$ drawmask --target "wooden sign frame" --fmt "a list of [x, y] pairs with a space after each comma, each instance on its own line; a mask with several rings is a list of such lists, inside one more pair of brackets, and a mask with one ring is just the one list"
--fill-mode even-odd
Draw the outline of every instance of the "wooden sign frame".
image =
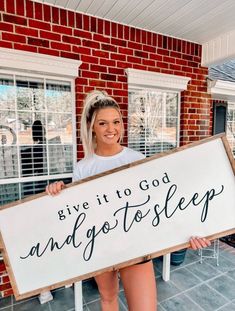
[[[22, 205], [44, 197], [54, 199], [43, 193], [41, 193], [19, 201], [11, 203], [1, 207], [0, 216], [0, 226], [1, 230], [0, 241], [5, 264], [6, 264], [6, 268], [9, 275], [14, 294], [17, 300], [32, 296], [38, 294], [44, 290], [50, 290], [88, 278], [102, 273], [108, 271], [116, 270], [121, 268], [127, 266], [160, 256], [183, 248], [189, 247], [189, 243], [185, 242], [148, 253], [144, 253], [140, 256], [135, 257], [125, 261], [121, 261], [112, 265], [106, 266], [100, 269], [87, 273], [81, 275], [68, 278], [68, 279], [45, 286], [24, 292], [23, 293], [19, 291], [17, 280], [13, 271], [12, 264], [11, 265], [12, 260], [8, 253], [9, 243], [5, 243], [4, 235], [6, 231], [4, 224], [4, 211], [9, 212], [14, 208], [14, 211], [18, 211], [15, 208]], [[188, 145], [183, 146], [173, 150], [163, 153], [154, 155], [154, 156], [105, 172], [98, 175], [87, 178], [77, 182], [72, 183], [66, 186], [67, 189], [80, 185], [86, 184], [87, 182], [99, 179], [114, 173], [121, 172], [125, 172], [125, 170], [135, 167], [145, 163], [149, 163], [154, 160], [165, 158], [183, 151], [215, 141], [221, 141], [227, 156], [226, 163], [229, 162], [230, 169], [234, 177], [235, 173], [235, 162], [228, 143], [224, 134], [220, 134]], [[234, 227], [208, 235], [207, 238], [212, 240], [230, 234], [235, 233], [235, 222]], [[11, 237], [16, 244], [17, 236]], [[84, 209], [86, 209], [86, 201], [83, 205]], [[102, 200], [97, 196], [97, 201]], [[102, 229], [108, 230], [107, 226]], [[9, 228], [12, 224], [8, 224]], [[140, 222], [137, 219], [136, 222]], [[141, 217], [144, 218], [143, 214]], [[196, 195], [194, 199], [196, 200]], [[2, 233], [3, 226], [4, 229]], [[90, 235], [91, 231], [89, 231]]]

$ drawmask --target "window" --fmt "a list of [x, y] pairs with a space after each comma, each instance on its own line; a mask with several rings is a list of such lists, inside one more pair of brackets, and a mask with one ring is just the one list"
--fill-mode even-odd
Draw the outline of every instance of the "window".
[[73, 111], [74, 106], [72, 92], [72, 83], [70, 79], [49, 78], [39, 75], [17, 73], [13, 74], [5, 72], [0, 75], [0, 189], [0, 205], [34, 194], [44, 191], [47, 184], [54, 180], [62, 179], [66, 182], [70, 181], [72, 174], [74, 157], [73, 142]]
[[226, 135], [232, 151], [235, 158], [235, 102], [228, 102], [227, 113], [227, 124]]
[[174, 148], [179, 145], [179, 126], [180, 120], [179, 116], [180, 98], [180, 91], [187, 89], [187, 84], [190, 78], [158, 73], [132, 69], [127, 69], [129, 93], [128, 110], [128, 146], [139, 151], [148, 156]]
[[74, 80], [77, 76], [81, 61], [12, 49], [0, 48], [0, 61], [1, 65], [0, 78], [0, 194], [0, 205], [43, 191], [48, 183], [62, 178], [65, 182], [71, 181], [73, 163], [76, 159], [76, 155], [74, 111]]
[[147, 156], [150, 156], [156, 153], [165, 151], [174, 148], [178, 146], [178, 130], [179, 126], [178, 117], [179, 97], [177, 92], [169, 92], [158, 90], [148, 90], [150, 89], [136, 90], [133, 89], [129, 91], [129, 101], [128, 112], [129, 120], [128, 125], [128, 143], [130, 147], [141, 152]]

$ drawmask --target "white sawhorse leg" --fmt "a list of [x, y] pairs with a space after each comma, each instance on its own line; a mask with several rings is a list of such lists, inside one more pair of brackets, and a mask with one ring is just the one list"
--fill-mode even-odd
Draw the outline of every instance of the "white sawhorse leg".
[[83, 309], [83, 304], [82, 287], [82, 283], [81, 281], [79, 282], [74, 283], [74, 288], [75, 304], [75, 311], [82, 311]]
[[163, 266], [162, 277], [164, 281], [169, 281], [170, 279], [170, 253], [169, 253], [163, 256]]

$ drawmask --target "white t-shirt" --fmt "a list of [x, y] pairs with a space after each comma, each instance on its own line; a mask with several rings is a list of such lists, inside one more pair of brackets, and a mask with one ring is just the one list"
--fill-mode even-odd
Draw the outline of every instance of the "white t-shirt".
[[128, 164], [141, 159], [145, 158], [145, 156], [141, 153], [132, 149], [123, 146], [123, 150], [119, 153], [112, 156], [101, 156], [94, 154], [92, 156], [83, 159], [78, 162], [77, 163], [74, 170], [73, 177], [73, 181], [75, 181], [88, 177], [98, 174], [111, 169], [119, 167], [123, 165]]

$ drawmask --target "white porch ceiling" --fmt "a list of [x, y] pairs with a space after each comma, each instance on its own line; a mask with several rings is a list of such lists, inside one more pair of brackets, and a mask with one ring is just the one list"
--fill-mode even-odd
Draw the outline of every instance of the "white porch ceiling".
[[222, 34], [235, 29], [235, 0], [36, 0], [36, 2], [46, 3], [71, 10], [84, 13], [95, 16], [140, 28], [199, 43], [204, 43]]
[[[226, 35], [235, 30], [235, 0], [33, 0], [36, 2], [45, 3], [70, 10], [80, 12], [124, 24], [171, 36], [205, 45], [209, 42], [219, 41]], [[222, 55], [219, 55], [219, 58], [229, 58], [231, 53], [221, 51]], [[232, 54], [235, 55], [235, 43], [233, 49]], [[206, 51], [207, 57], [211, 52]], [[227, 53], [227, 56], [224, 57], [223, 53]]]

